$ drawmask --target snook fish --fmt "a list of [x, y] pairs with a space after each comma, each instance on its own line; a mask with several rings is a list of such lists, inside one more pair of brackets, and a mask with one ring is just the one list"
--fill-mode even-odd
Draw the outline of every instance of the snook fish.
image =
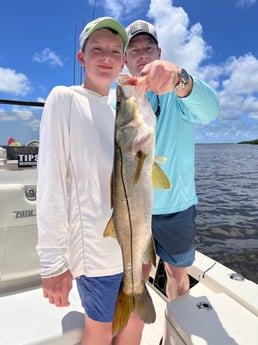
[[114, 160], [111, 187], [111, 202], [113, 209], [112, 216], [105, 229], [104, 236], [113, 236], [117, 239], [121, 247], [124, 271], [114, 315], [112, 332], [115, 336], [127, 323], [131, 313], [136, 311], [145, 323], [153, 323], [156, 317], [154, 306], [142, 276], [142, 263], [151, 262], [154, 266], [156, 256], [151, 231], [152, 205], [152, 188], [170, 189], [170, 182], [158, 165], [154, 164], [155, 130], [156, 119], [151, 107], [145, 98], [146, 84], [146, 77], [138, 78], [125, 75], [120, 75], [117, 82], [117, 105], [115, 125], [115, 139]]

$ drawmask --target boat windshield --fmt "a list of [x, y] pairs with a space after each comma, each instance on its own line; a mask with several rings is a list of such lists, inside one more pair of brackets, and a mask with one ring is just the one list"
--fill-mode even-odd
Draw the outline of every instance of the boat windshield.
[[35, 144], [39, 139], [39, 127], [44, 103], [42, 102], [16, 101], [12, 100], [0, 100], [0, 146], [26, 146], [29, 144]]
[[42, 102], [7, 100], [0, 99], [0, 164], [2, 165], [9, 161], [18, 161], [18, 166], [35, 166], [37, 161], [38, 148], [39, 144], [39, 129], [44, 103]]

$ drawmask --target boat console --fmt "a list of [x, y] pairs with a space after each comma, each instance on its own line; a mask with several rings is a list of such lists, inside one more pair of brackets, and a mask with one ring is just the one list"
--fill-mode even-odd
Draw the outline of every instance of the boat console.
[[36, 166], [38, 151], [38, 147], [33, 147], [21, 146], [17, 147], [13, 146], [1, 146], [0, 173], [0, 274], [0, 293], [8, 292], [12, 290], [27, 288], [36, 284], [40, 284], [39, 269], [39, 262], [35, 247], [37, 240], [36, 217]]
[[[0, 145], [0, 321], [0, 344], [13, 345], [21, 344], [26, 345], [38, 344], [45, 345], [74, 345], [80, 343], [84, 326], [84, 313], [75, 285], [70, 294], [70, 306], [65, 308], [57, 308], [49, 303], [43, 296], [39, 267], [39, 258], [36, 251], [37, 239], [36, 205], [37, 195], [36, 191], [38, 150], [39, 146], [38, 133], [43, 103], [29, 102], [7, 101], [0, 100], [0, 104], [9, 107], [4, 110], [7, 121], [1, 120]], [[30, 123], [23, 120], [19, 122], [22, 113], [30, 119]]]

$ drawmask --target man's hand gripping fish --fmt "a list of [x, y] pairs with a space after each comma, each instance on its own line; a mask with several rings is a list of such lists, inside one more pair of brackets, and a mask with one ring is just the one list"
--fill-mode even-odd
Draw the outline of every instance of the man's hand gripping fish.
[[171, 188], [170, 182], [159, 166], [154, 163], [155, 137], [155, 129], [156, 119], [151, 107], [145, 98], [146, 86], [146, 77], [138, 78], [125, 75], [120, 75], [117, 82], [117, 105], [115, 127], [115, 144], [114, 161], [111, 186], [111, 201], [113, 209], [113, 214], [107, 226], [103, 236], [112, 236], [118, 239], [122, 252], [124, 272], [116, 305], [112, 331], [115, 336], [127, 323], [131, 313], [136, 312], [145, 323], [151, 323], [155, 321], [156, 315], [153, 303], [142, 276], [142, 263], [151, 262], [154, 266], [156, 257], [151, 230], [152, 208], [152, 188], [167, 189]]

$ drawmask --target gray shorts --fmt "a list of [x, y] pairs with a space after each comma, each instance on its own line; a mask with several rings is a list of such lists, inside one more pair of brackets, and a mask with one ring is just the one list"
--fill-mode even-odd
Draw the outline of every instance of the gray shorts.
[[180, 267], [186, 267], [191, 265], [194, 261], [196, 228], [195, 222], [196, 216], [196, 209], [194, 205], [183, 211], [171, 214], [157, 215], [153, 215], [152, 220], [152, 231], [158, 256], [166, 262], [172, 265]]

